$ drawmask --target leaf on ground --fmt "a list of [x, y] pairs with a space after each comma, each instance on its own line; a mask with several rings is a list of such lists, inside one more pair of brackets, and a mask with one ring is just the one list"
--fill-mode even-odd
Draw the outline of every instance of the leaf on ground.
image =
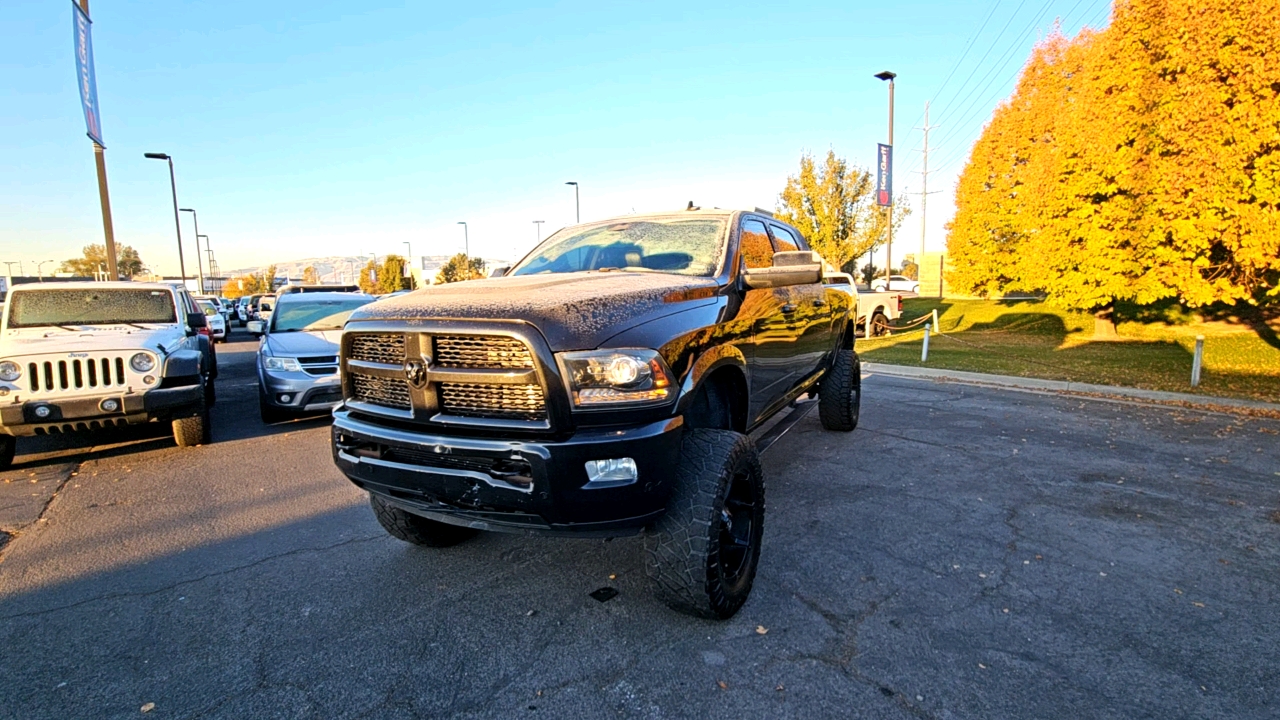
[[154, 702], [148, 702], [141, 706], [140, 712], [144, 713], [148, 713], [155, 709], [156, 706]]
[[717, 680], [717, 684], [720, 689], [723, 690], [727, 690], [728, 686], [726, 682], [722, 680]]
[[781, 692], [785, 690], [785, 688], [783, 684], [780, 683], [776, 686], [775, 691]]
[[768, 629], [762, 625], [757, 625], [755, 632], [760, 635], [764, 635], [768, 633]]
[[1194, 602], [1193, 600], [1192, 604], [1197, 607], [1201, 608], [1205, 608], [1205, 604], [1200, 602]]

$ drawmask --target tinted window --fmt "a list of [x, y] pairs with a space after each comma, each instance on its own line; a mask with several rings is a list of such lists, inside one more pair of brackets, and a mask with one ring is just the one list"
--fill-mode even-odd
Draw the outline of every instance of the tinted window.
[[770, 228], [773, 232], [776, 251], [780, 252], [789, 251], [797, 251], [801, 249], [794, 234], [787, 229], [777, 225], [771, 225]]
[[742, 220], [740, 242], [741, 254], [748, 269], [771, 267], [773, 251], [763, 222], [751, 219]]

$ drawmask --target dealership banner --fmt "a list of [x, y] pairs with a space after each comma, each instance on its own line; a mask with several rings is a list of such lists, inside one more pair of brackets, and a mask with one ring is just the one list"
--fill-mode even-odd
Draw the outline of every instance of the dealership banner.
[[877, 205], [882, 206], [892, 206], [892, 146], [884, 144], [878, 144], [877, 165]]
[[73, 2], [73, 23], [76, 61], [77, 67], [77, 82], [86, 123], [88, 136], [98, 144], [103, 145], [91, 40], [91, 21], [77, 3]]

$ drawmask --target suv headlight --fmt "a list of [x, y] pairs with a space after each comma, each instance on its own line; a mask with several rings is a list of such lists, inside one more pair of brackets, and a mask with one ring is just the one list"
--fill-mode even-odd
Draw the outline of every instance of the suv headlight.
[[301, 366], [297, 359], [290, 357], [283, 357], [265, 356], [264, 361], [266, 370], [271, 371], [297, 372], [301, 371]]
[[656, 351], [649, 349], [616, 349], [561, 353], [557, 356], [575, 408], [585, 408], [624, 405], [653, 405], [665, 403], [674, 397], [675, 385], [671, 372]]
[[130, 359], [129, 363], [131, 368], [136, 371], [142, 373], [148, 372], [154, 368], [156, 363], [155, 357], [149, 353], [140, 352], [133, 355]]
[[21, 368], [17, 363], [10, 361], [2, 361], [0, 364], [0, 380], [8, 382], [13, 382], [17, 380], [21, 377]]

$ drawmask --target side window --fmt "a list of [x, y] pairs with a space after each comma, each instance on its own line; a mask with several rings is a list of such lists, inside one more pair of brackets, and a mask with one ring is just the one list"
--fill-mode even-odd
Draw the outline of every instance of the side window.
[[775, 243], [775, 250], [778, 252], [797, 251], [801, 249], [795, 236], [791, 231], [778, 225], [769, 225], [772, 232]]
[[741, 222], [740, 245], [741, 255], [748, 269], [771, 267], [773, 251], [763, 222], [752, 219], [746, 219]]

